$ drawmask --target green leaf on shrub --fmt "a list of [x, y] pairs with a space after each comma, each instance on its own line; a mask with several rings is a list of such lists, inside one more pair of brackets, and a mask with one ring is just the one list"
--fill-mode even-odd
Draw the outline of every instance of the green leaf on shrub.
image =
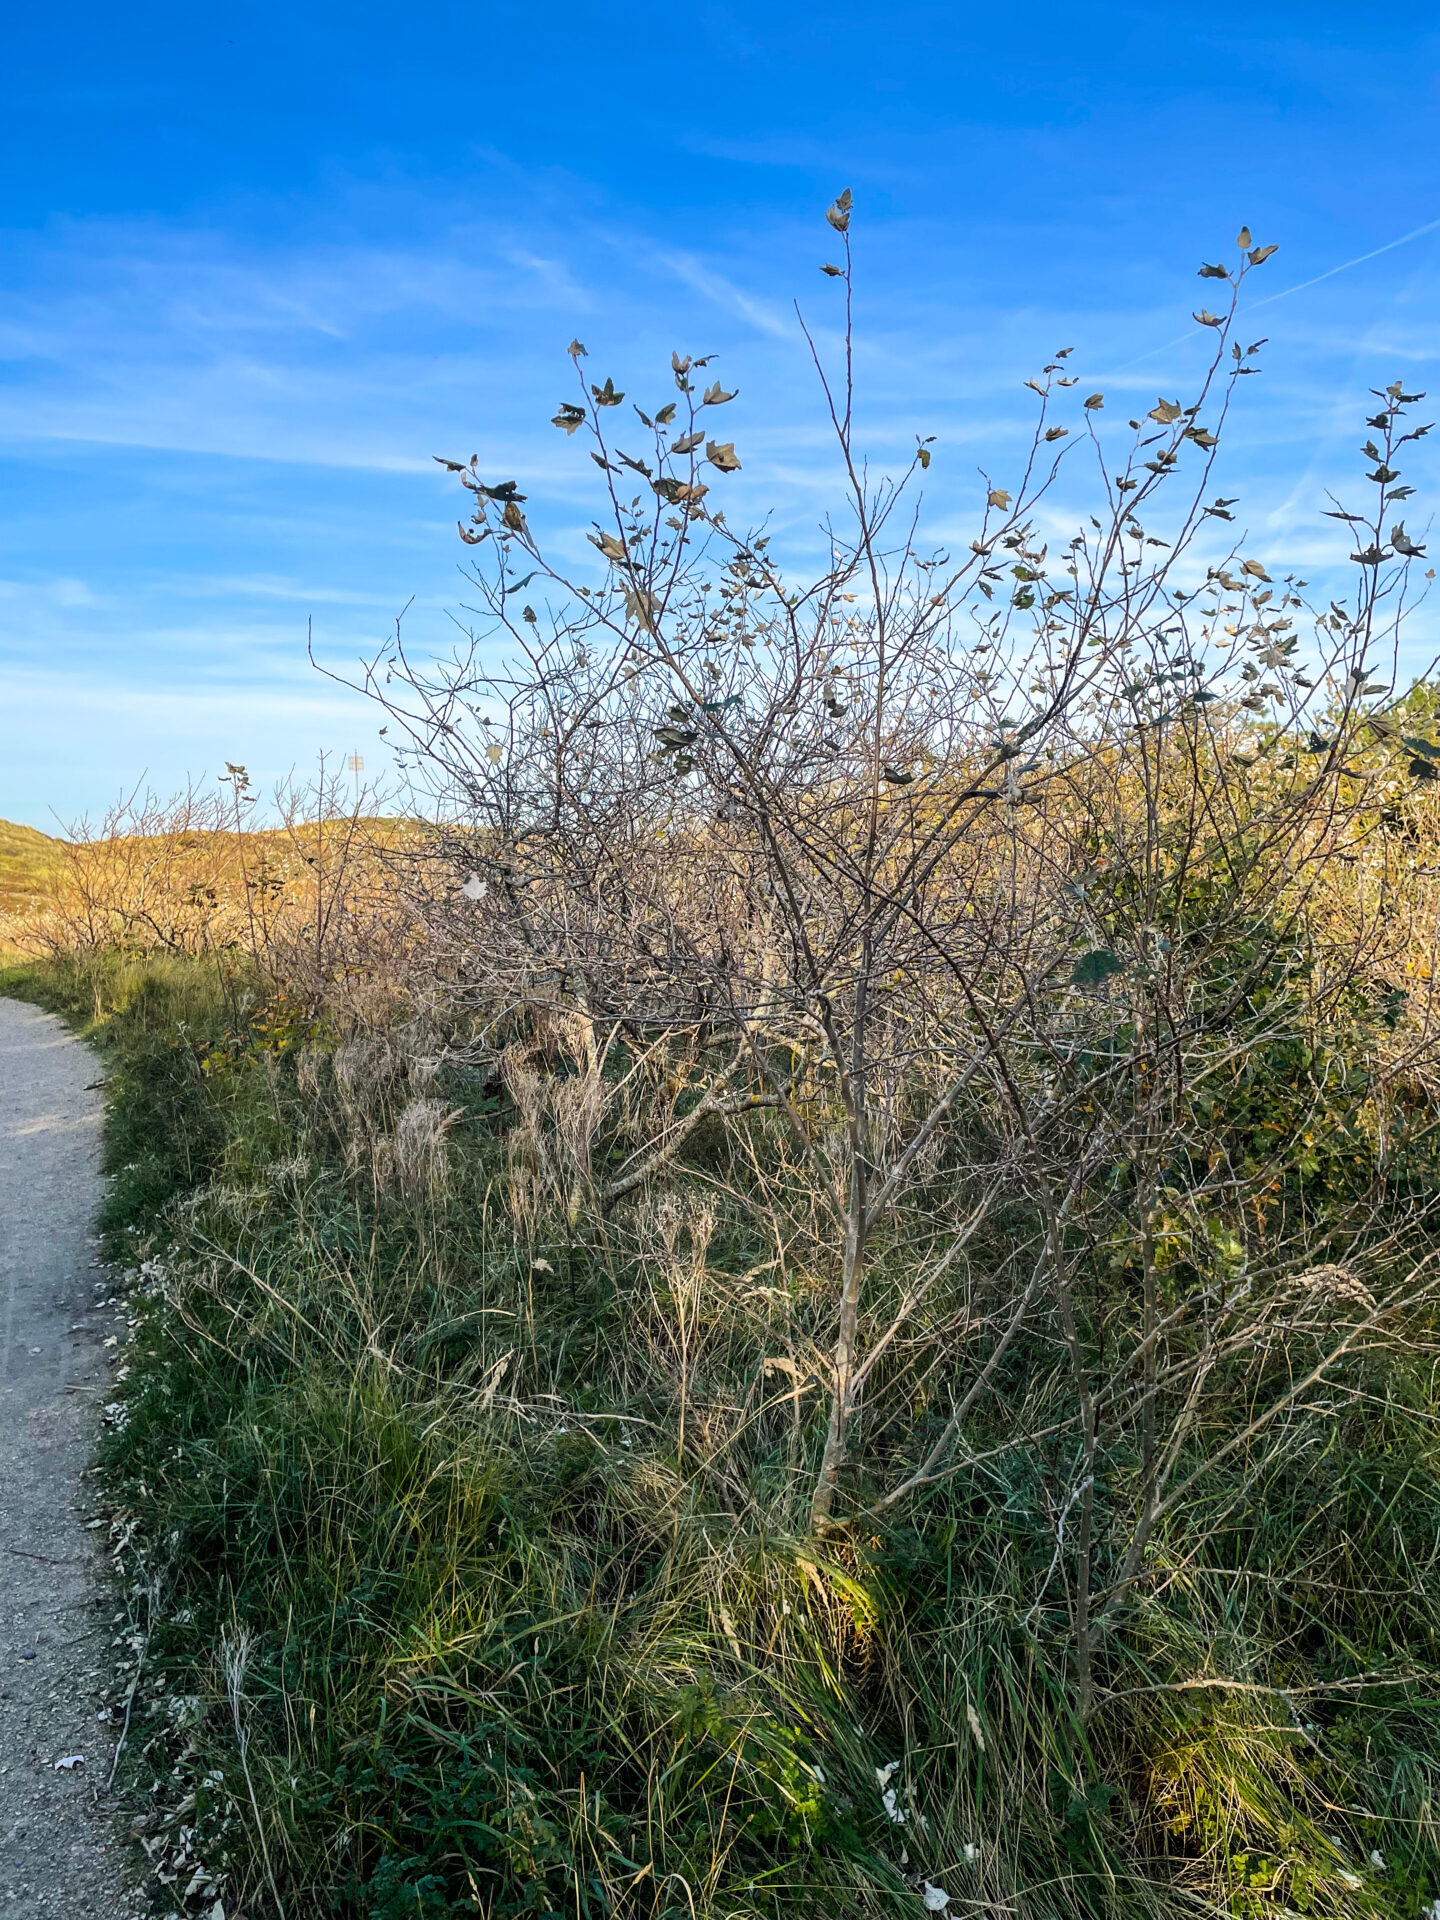
[[1076, 962], [1071, 974], [1071, 983], [1076, 986], [1089, 987], [1099, 986], [1114, 974], [1122, 970], [1124, 964], [1117, 955], [1109, 950], [1097, 949], [1082, 955]]

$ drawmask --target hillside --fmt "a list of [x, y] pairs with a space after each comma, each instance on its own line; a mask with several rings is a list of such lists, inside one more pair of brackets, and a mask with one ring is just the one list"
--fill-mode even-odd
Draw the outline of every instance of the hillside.
[[0, 917], [21, 912], [44, 894], [57, 862], [61, 842], [27, 826], [0, 820]]

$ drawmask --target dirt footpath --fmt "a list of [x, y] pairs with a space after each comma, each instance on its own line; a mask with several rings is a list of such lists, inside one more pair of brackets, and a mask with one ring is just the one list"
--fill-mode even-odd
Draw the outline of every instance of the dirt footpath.
[[97, 1715], [110, 1672], [113, 1600], [101, 1590], [96, 1543], [105, 1533], [86, 1525], [96, 1504], [83, 1477], [109, 1377], [103, 1342], [111, 1336], [110, 1315], [100, 1310], [107, 1290], [88, 1237], [99, 1195], [100, 1079], [96, 1058], [50, 1017], [17, 1002], [0, 998], [0, 1920], [59, 1915], [108, 1920], [140, 1910], [123, 1885], [123, 1851], [109, 1832], [100, 1805], [116, 1731]]

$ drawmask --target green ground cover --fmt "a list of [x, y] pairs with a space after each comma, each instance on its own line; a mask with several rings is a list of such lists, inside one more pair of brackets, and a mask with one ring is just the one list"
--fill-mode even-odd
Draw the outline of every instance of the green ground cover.
[[[105, 1252], [134, 1274], [138, 1328], [102, 1464], [117, 1507], [137, 1522], [155, 1617], [126, 1765], [131, 1796], [163, 1839], [174, 1807], [234, 1912], [401, 1916], [921, 1914], [942, 1887], [952, 1915], [1414, 1914], [1440, 1890], [1440, 1711], [1430, 1679], [1440, 1638], [1438, 1396], [1427, 1345], [1359, 1361], [1289, 1449], [1220, 1460], [1156, 1538], [1151, 1575], [1105, 1651], [1102, 1705], [1077, 1713], [1043, 1454], [1006, 1447], [1006, 1408], [1053, 1391], [1045, 1336], [1016, 1342], [996, 1402], [966, 1436], [985, 1466], [947, 1480], [897, 1518], [814, 1542], [792, 1490], [816, 1456], [819, 1415], [801, 1398], [753, 1423], [743, 1483], [695, 1437], [710, 1408], [742, 1403], [777, 1352], [777, 1289], [750, 1281], [768, 1254], [743, 1212], [722, 1212], [706, 1229], [703, 1294], [688, 1306], [682, 1276], [694, 1210], [669, 1267], [637, 1233], [518, 1228], [506, 1201], [516, 1122], [505, 1094], [482, 1073], [432, 1068], [403, 1034], [339, 1035], [244, 975], [207, 964], [107, 954], [9, 973], [0, 986], [58, 1010], [103, 1049], [109, 1080]], [[404, 1159], [397, 1125], [419, 1095], [443, 1106], [447, 1127]], [[672, 1182], [681, 1201], [704, 1192], [705, 1139]], [[676, 1393], [675, 1343], [688, 1325], [698, 1357]]]

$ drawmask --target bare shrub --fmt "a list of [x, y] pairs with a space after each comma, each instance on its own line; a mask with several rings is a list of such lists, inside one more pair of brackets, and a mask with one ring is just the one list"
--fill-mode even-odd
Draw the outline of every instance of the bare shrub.
[[[532, 536], [517, 489], [450, 462], [475, 505], [464, 535], [505, 670], [483, 668], [478, 649], [446, 673], [420, 669], [395, 642], [370, 684], [410, 736], [415, 776], [437, 802], [444, 887], [421, 888], [421, 910], [452, 1007], [510, 1038], [501, 1068], [520, 1120], [511, 1145], [515, 1211], [533, 1223], [548, 1195], [568, 1225], [625, 1204], [718, 1126], [733, 1142], [715, 1176], [762, 1213], [778, 1246], [829, 1289], [828, 1431], [809, 1499], [812, 1526], [829, 1526], [846, 1480], [871, 1476], [855, 1428], [891, 1432], [895, 1407], [946, 1378], [946, 1350], [975, 1319], [954, 1281], [1018, 1205], [1028, 1225], [1015, 1293], [993, 1312], [937, 1440], [869, 1496], [884, 1510], [958, 1468], [958, 1435], [1026, 1325], [1049, 1328], [1067, 1355], [1077, 1430], [1074, 1606], [1083, 1688], [1099, 1600], [1088, 1591], [1100, 1419], [1133, 1429], [1141, 1464], [1131, 1542], [1143, 1554], [1217, 1362], [1210, 1334], [1190, 1345], [1215, 1302], [1207, 1220], [1265, 1220], [1267, 1169], [1214, 1167], [1177, 1198], [1167, 1169], [1206, 1162], [1208, 1112], [1234, 1092], [1238, 1062], [1297, 1041], [1372, 988], [1386, 943], [1385, 916], [1359, 898], [1342, 932], [1336, 872], [1372, 860], [1374, 808], [1355, 757], [1390, 751], [1374, 664], [1393, 649], [1414, 543], [1387, 544], [1382, 482], [1351, 606], [1310, 607], [1302, 583], [1225, 544], [1233, 502], [1211, 497], [1211, 471], [1233, 396], [1257, 360], [1231, 336], [1245, 280], [1268, 250], [1251, 248], [1228, 278], [1229, 306], [1206, 318], [1214, 353], [1190, 401], [1162, 399], [1118, 439], [1100, 430], [1105, 396], [1074, 402], [1064, 353], [1033, 379], [1037, 424], [1013, 484], [984, 480], [968, 549], [924, 543], [916, 488], [932, 461], [922, 441], [899, 482], [872, 480], [856, 445], [849, 332], [835, 378], [814, 358], [837, 452], [843, 507], [824, 527], [829, 565], [798, 579], [711, 504], [735, 451], [708, 438], [708, 411], [733, 398], [677, 353], [672, 401], [640, 417], [647, 446], [638, 460], [615, 444], [614, 383], [580, 382], [555, 424], [589, 436], [606, 492], [590, 538], [610, 570], [595, 586], [557, 568]], [[1140, 1302], [1094, 1355], [1075, 1264], [1096, 1234], [1137, 1240]], [[1161, 1270], [1167, 1234], [1197, 1275], [1190, 1302], [1166, 1311]], [[1092, 498], [1063, 545], [1056, 531], [1061, 471]], [[1411, 395], [1383, 395], [1384, 460], [1399, 448]], [[849, 199], [829, 214], [847, 249], [836, 287], [849, 299]]]
[[386, 884], [387, 862], [409, 827], [370, 815], [379, 797], [368, 792], [351, 798], [323, 763], [310, 784], [282, 783], [265, 811], [243, 767], [231, 766], [213, 791], [191, 788], [171, 801], [137, 793], [95, 822], [79, 821], [57, 848], [45, 904], [24, 922], [24, 942], [34, 952], [127, 950], [248, 962], [312, 1013], [323, 1006], [359, 1024], [387, 1024], [403, 991], [405, 945], [409, 930], [402, 892]]
[[[415, 1841], [420, 1894], [477, 1899], [523, 1784], [497, 1744], [488, 1803], [476, 1726], [524, 1734], [526, 1806], [577, 1838], [542, 1897], [665, 1904], [682, 1883], [699, 1913], [792, 1902], [834, 1913], [897, 1899], [1036, 1914], [1176, 1913], [1283, 1898], [1359, 1912], [1400, 1886], [1336, 1872], [1342, 1841], [1433, 1848], [1435, 1598], [1433, 1449], [1440, 1056], [1434, 998], [1440, 745], [1434, 692], [1392, 685], [1417, 544], [1390, 516], [1414, 395], [1387, 388], [1369, 421], [1374, 509], [1342, 518], [1356, 591], [1328, 605], [1247, 549], [1210, 474], [1230, 397], [1257, 359], [1233, 334], [1239, 291], [1268, 251], [1243, 238], [1224, 313], [1199, 316], [1216, 357], [1187, 405], [1164, 397], [1120, 434], [1057, 357], [1034, 381], [1039, 417], [1015, 478], [984, 479], [967, 548], [922, 538], [926, 441], [897, 486], [873, 479], [853, 431], [849, 333], [823, 395], [842, 489], [818, 571], [797, 574], [714, 507], [738, 456], [707, 425], [733, 398], [680, 355], [636, 457], [615, 444], [615, 382], [586, 381], [556, 418], [603, 466], [599, 580], [569, 578], [538, 549], [517, 487], [459, 465], [486, 624], [470, 656], [432, 670], [395, 651], [375, 670], [437, 824], [390, 843], [408, 1023], [369, 1021], [336, 965], [344, 911], [287, 949], [331, 1018], [288, 1082], [267, 1055], [256, 1104], [301, 1132], [290, 1174], [195, 1203], [194, 1325], [211, 1344], [200, 1385], [235, 1368], [221, 1444], [134, 1468], [210, 1479], [225, 1514], [249, 1486], [256, 1541], [275, 1540], [273, 1475], [230, 1468], [263, 1380], [290, 1459], [333, 1463], [309, 1513], [275, 1548], [277, 1643], [312, 1618], [319, 1701], [344, 1657], [367, 1675], [347, 1726], [285, 1724], [322, 1773], [380, 1736], [402, 1758], [370, 1831], [384, 1868]], [[462, 1086], [478, 1122], [458, 1151], [442, 1091]], [[447, 1756], [463, 1756], [472, 1819], [456, 1820]], [[511, 1880], [534, 1905], [551, 1869], [528, 1858]], [[339, 1577], [333, 1543], [361, 1538]]]

